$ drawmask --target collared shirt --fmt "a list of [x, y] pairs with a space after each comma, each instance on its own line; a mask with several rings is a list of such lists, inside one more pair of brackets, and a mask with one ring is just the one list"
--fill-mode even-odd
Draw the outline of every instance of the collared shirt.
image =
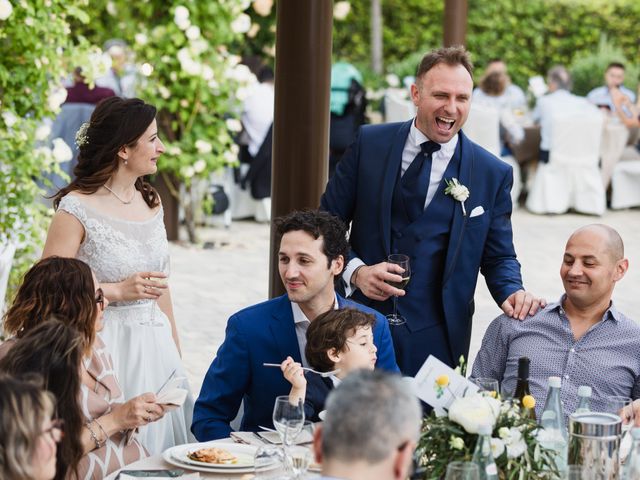
[[[445, 171], [455, 151], [459, 137], [457, 133], [449, 142], [442, 144], [440, 149], [432, 154], [432, 163], [429, 183], [424, 208], [426, 209], [433, 198], [443, 177]], [[429, 140], [415, 125], [416, 120], [414, 118], [402, 152], [401, 174], [402, 176], [421, 150], [421, 144]], [[351, 283], [351, 278], [356, 268], [365, 264], [360, 258], [354, 257], [347, 265], [343, 273], [342, 277], [345, 283], [345, 295], [349, 297], [355, 290]]]
[[[306, 333], [311, 321], [306, 316], [298, 304], [290, 301], [295, 325], [296, 335], [301, 356], [302, 364], [305, 367], [309, 367], [305, 353], [305, 349], [307, 341], [306, 338]], [[334, 311], [339, 308], [338, 300], [336, 295], [334, 302]]]
[[541, 138], [540, 149], [546, 151], [550, 150], [552, 143], [552, 123], [554, 118], [561, 115], [580, 114], [593, 114], [598, 113], [598, 109], [583, 97], [577, 96], [564, 89], [560, 89], [545, 95], [538, 100], [532, 116], [534, 121], [540, 124], [541, 128], [540, 130]]
[[[605, 105], [613, 112], [615, 111], [615, 106], [608, 87], [606, 86], [601, 86], [592, 90], [588, 93], [586, 98], [592, 103], [598, 106]], [[621, 93], [628, 97], [632, 103], [635, 103], [636, 97], [633, 91], [623, 86], [619, 87]]]
[[473, 103], [478, 100], [486, 101], [488, 100], [496, 103], [499, 109], [508, 109], [512, 110], [517, 109], [526, 109], [527, 105], [526, 98], [521, 88], [513, 84], [509, 84], [501, 95], [497, 96], [491, 96], [483, 92], [481, 88], [477, 87], [473, 90], [472, 99]]
[[269, 131], [273, 122], [274, 114], [274, 85], [270, 82], [254, 84], [243, 104], [242, 123], [249, 139], [248, 144], [248, 151], [252, 156], [256, 156]]
[[481, 348], [473, 365], [472, 377], [488, 377], [497, 379], [506, 391], [515, 391], [519, 357], [527, 357], [531, 360], [529, 383], [531, 393], [536, 400], [536, 415], [540, 416], [546, 399], [549, 376], [557, 376], [562, 378], [561, 396], [565, 415], [570, 415], [577, 407], [577, 390], [580, 385], [592, 386], [592, 398], [591, 407], [593, 411], [605, 411], [607, 396], [623, 396], [635, 399], [640, 398], [640, 326], [619, 312], [612, 303], [601, 320], [590, 328], [579, 340], [575, 340], [569, 321], [562, 305], [566, 297], [564, 295], [559, 302], [551, 304], [532, 317], [522, 321], [501, 315], [490, 324], [483, 339]]

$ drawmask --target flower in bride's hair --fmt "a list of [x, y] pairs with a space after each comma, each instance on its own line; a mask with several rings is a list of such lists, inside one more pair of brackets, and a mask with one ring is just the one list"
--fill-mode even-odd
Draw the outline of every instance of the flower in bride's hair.
[[75, 136], [75, 140], [76, 146], [80, 148], [88, 143], [88, 137], [87, 132], [90, 125], [89, 122], [84, 122], [80, 127], [77, 132]]

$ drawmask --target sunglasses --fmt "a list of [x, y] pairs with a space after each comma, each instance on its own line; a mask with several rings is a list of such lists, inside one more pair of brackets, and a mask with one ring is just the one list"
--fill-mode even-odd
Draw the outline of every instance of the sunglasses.
[[100, 305], [101, 310], [104, 310], [104, 294], [102, 288], [97, 288], [96, 293], [95, 300], [96, 304]]
[[42, 434], [48, 434], [52, 440], [56, 443], [60, 442], [64, 436], [64, 428], [63, 430], [64, 422], [62, 419], [53, 419], [50, 427], [42, 432]]

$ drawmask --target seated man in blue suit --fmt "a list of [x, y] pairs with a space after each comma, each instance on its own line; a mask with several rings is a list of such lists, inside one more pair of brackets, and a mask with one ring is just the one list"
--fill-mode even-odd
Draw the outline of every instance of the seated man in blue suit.
[[[434, 50], [424, 56], [417, 69], [416, 82], [411, 88], [413, 102], [417, 108], [416, 118], [402, 123], [363, 126], [355, 142], [345, 154], [321, 199], [321, 207], [351, 224], [350, 242], [353, 253], [343, 275], [348, 296], [354, 289], [353, 298], [384, 313], [392, 312], [391, 296], [398, 295], [398, 310], [407, 322], [391, 328], [398, 364], [404, 374], [414, 376], [430, 353], [454, 367], [461, 355], [468, 355], [474, 304], [473, 299], [479, 271], [483, 273], [492, 296], [506, 314], [521, 319], [537, 311], [540, 301], [524, 289], [512, 239], [510, 192], [513, 180], [511, 167], [468, 139], [461, 130], [469, 114], [473, 86], [472, 67], [468, 54], [461, 46]], [[411, 276], [405, 292], [386, 282], [400, 283], [400, 268], [384, 261], [394, 253], [410, 256]]]
[[333, 308], [353, 307], [375, 315], [374, 342], [378, 350], [376, 367], [398, 372], [388, 325], [384, 317], [369, 308], [344, 299], [335, 293], [334, 280], [342, 271], [348, 252], [347, 229], [343, 222], [328, 213], [308, 210], [295, 212], [275, 220], [277, 234], [280, 239], [279, 254], [279, 273], [288, 294], [244, 309], [233, 315], [228, 321], [225, 338], [205, 377], [201, 391], [194, 408], [192, 431], [200, 441], [204, 441], [228, 437], [231, 431], [230, 423], [237, 414], [240, 404], [244, 400], [244, 412], [240, 430], [255, 431], [261, 426], [272, 426], [272, 414], [275, 397], [289, 394], [290, 386], [278, 368], [264, 368], [263, 363], [280, 363], [289, 356], [307, 367], [304, 356], [307, 328], [317, 316]]

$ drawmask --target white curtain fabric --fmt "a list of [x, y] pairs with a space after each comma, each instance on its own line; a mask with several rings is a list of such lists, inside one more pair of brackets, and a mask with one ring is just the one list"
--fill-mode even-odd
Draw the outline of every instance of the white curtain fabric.
[[541, 214], [549, 213], [556, 214], [565, 213], [571, 208], [578, 212], [595, 215], [602, 215], [606, 209], [605, 191], [598, 165], [600, 148], [603, 130], [603, 116], [598, 112], [584, 112], [578, 115], [557, 116], [552, 122], [551, 143], [549, 163], [539, 164], [527, 200], [526, 206], [531, 212]]

